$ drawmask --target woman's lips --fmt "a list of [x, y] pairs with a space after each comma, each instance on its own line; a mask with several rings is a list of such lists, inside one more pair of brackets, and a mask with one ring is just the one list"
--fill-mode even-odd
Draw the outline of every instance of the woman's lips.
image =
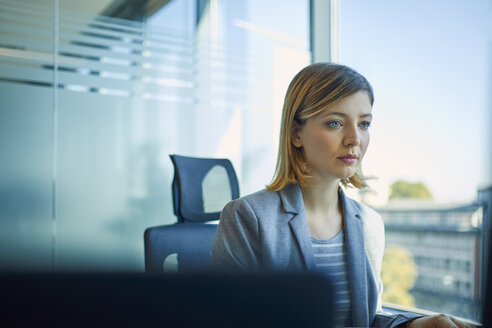
[[337, 158], [346, 164], [354, 164], [357, 160], [357, 156], [355, 155], [345, 155], [347, 156], [339, 157]]

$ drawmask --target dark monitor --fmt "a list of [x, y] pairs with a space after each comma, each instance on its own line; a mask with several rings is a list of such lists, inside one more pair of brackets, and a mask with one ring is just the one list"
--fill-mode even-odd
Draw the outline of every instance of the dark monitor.
[[59, 274], [0, 274], [1, 303], [0, 308], [0, 325], [8, 327], [33, 325], [54, 327], [121, 326], [148, 327], [332, 327], [333, 298], [331, 285], [325, 277], [317, 274], [284, 274], [232, 275], [218, 274], [184, 275], [106, 274]]

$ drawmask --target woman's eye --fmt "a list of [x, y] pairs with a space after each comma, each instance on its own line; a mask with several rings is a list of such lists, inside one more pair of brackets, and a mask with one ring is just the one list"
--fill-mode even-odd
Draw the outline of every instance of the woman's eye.
[[371, 122], [365, 121], [360, 123], [360, 127], [363, 129], [367, 129], [371, 126]]
[[327, 126], [331, 128], [336, 128], [340, 126], [341, 126], [341, 122], [339, 121], [330, 121], [326, 123], [326, 127]]

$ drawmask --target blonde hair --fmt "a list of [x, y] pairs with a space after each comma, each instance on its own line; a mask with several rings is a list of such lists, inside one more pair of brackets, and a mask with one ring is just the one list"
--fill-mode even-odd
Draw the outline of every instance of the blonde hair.
[[[273, 182], [267, 186], [268, 190], [277, 191], [283, 189], [288, 183], [299, 183], [301, 187], [307, 186], [310, 177], [308, 168], [302, 157], [302, 150], [292, 145], [292, 136], [298, 125], [302, 125], [310, 118], [322, 112], [329, 105], [363, 90], [367, 92], [372, 107], [374, 100], [373, 90], [367, 79], [354, 70], [346, 66], [332, 63], [315, 63], [304, 68], [294, 77], [289, 86], [285, 97], [282, 115], [277, 162]], [[356, 173], [348, 179], [341, 179], [343, 186], [353, 186], [360, 189], [367, 186], [366, 179], [359, 168]]]

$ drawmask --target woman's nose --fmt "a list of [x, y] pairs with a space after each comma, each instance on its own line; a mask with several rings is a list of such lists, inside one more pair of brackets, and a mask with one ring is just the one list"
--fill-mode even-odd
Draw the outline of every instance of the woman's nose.
[[343, 140], [343, 144], [346, 146], [358, 146], [360, 143], [360, 131], [359, 131], [357, 126], [347, 126], [346, 129], [345, 135]]

